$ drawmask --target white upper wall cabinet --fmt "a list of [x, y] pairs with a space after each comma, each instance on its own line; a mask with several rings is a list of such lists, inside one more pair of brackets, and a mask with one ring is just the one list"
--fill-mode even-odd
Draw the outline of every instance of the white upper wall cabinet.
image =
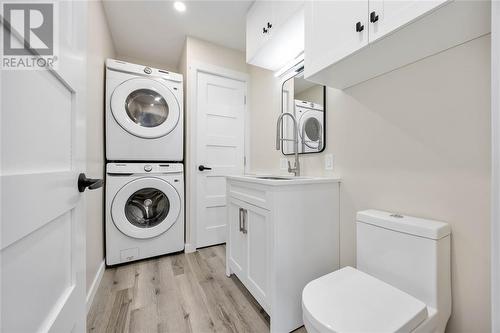
[[450, 0], [418, 1], [373, 0], [349, 1], [330, 1], [312, 0], [305, 3], [305, 79], [339, 89], [344, 89], [465, 42], [490, 32], [490, 1], [454, 1]]
[[316, 72], [360, 49], [368, 44], [368, 28], [367, 23], [368, 1], [317, 1], [313, 3], [308, 1], [305, 11], [308, 23], [305, 27], [306, 31], [305, 48], [307, 50], [305, 67], [307, 70], [306, 74]]
[[273, 31], [273, 24], [274, 22], [272, 13], [273, 7], [271, 2], [267, 1], [258, 1], [251, 7], [247, 15], [246, 30], [246, 52], [247, 62], [249, 62], [250, 58], [254, 56], [257, 52], [268, 40], [275, 29]]
[[302, 53], [304, 49], [304, 16], [303, 9], [304, 1], [277, 1], [257, 0], [252, 6], [247, 14], [246, 31], [246, 61], [250, 64], [272, 70], [277, 70]]
[[389, 0], [391, 1], [381, 0], [369, 0], [369, 9], [368, 22], [370, 22], [369, 31], [369, 38], [370, 42], [374, 42], [377, 39], [397, 29], [447, 2], [449, 0], [428, 0], [424, 1], [420, 0], [414, 1]]

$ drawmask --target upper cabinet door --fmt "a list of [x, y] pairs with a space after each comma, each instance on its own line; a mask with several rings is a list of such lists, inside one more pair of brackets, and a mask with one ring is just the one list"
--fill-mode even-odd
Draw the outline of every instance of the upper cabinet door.
[[250, 9], [247, 15], [246, 28], [246, 58], [247, 62], [250, 62], [264, 44], [271, 36], [273, 29], [273, 7], [271, 1], [256, 1]]
[[385, 35], [392, 32], [405, 25], [419, 18], [423, 15], [449, 1], [450, 0], [416, 0], [412, 1], [390, 0], [369, 0], [369, 41], [372, 42]]
[[368, 1], [329, 1], [313, 0], [311, 1], [306, 1], [305, 10], [305, 76], [308, 77], [328, 66], [335, 63], [353, 53], [368, 44]]
[[301, 9], [305, 2], [301, 0], [295, 0], [293, 1], [272, 1], [273, 11], [273, 18], [271, 22], [273, 26], [279, 27], [283, 25], [297, 12]]

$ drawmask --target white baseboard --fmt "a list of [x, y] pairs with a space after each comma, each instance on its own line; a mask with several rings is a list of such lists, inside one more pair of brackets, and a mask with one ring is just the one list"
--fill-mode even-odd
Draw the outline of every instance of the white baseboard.
[[184, 248], [185, 253], [192, 253], [196, 251], [196, 247], [192, 244], [190, 243], [186, 243], [185, 246], [185, 250]]
[[88, 291], [86, 298], [86, 302], [87, 314], [90, 309], [95, 295], [99, 286], [105, 270], [105, 260], [103, 260], [100, 265], [98, 271], [97, 271], [91, 286], [89, 290]]

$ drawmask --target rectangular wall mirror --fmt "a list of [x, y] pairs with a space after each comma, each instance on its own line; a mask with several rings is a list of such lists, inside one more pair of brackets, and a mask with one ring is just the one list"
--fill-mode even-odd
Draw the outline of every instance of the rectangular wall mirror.
[[[293, 114], [297, 120], [298, 152], [302, 154], [317, 153], [321, 152], [325, 149], [326, 129], [326, 87], [309, 81], [305, 80], [303, 76], [303, 67], [297, 71], [295, 75], [285, 81], [282, 86], [282, 112], [287, 112]], [[283, 137], [286, 139], [293, 139], [294, 135], [294, 128], [292, 119], [286, 116], [283, 120]], [[293, 141], [284, 141], [282, 147], [282, 153], [286, 155], [294, 154], [294, 145]]]

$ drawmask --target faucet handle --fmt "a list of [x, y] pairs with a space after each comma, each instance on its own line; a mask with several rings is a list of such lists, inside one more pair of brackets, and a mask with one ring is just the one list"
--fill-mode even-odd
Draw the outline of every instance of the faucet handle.
[[287, 159], [288, 168], [288, 172], [291, 172], [292, 170], [291, 162], [288, 160]]

